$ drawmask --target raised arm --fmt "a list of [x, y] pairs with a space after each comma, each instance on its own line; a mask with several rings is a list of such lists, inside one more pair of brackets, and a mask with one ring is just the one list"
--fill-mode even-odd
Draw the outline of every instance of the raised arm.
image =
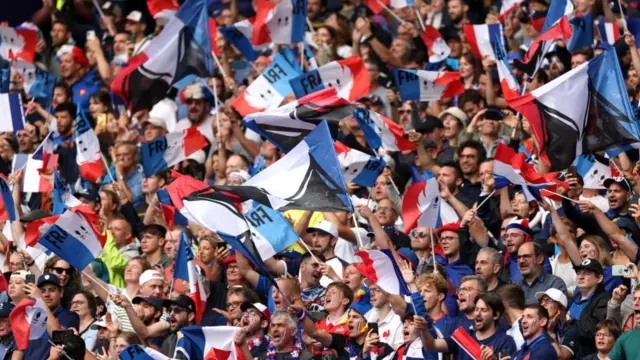
[[557, 232], [557, 237], [559, 241], [563, 244], [573, 264], [577, 265], [581, 264], [582, 260], [579, 251], [574, 242], [566, 226], [553, 206], [543, 200], [538, 202], [542, 208], [551, 213], [552, 219], [552, 223], [555, 228]]
[[324, 332], [323, 330], [319, 330], [310, 318], [306, 314], [304, 309], [301, 305], [293, 304], [288, 307], [288, 311], [291, 315], [296, 317], [301, 324], [303, 329], [306, 334], [321, 343], [323, 346], [328, 347], [330, 346], [333, 340], [333, 336], [329, 333]]

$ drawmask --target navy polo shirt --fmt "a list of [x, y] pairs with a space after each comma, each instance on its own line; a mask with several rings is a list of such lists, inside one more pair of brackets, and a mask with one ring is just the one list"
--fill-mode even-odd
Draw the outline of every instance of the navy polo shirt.
[[530, 342], [525, 342], [522, 347], [515, 355], [512, 359], [515, 360], [527, 360], [531, 359], [558, 360], [558, 355], [556, 351], [551, 342], [550, 338], [546, 334], [542, 334], [537, 338]]
[[582, 299], [582, 294], [578, 291], [577, 296], [571, 305], [569, 309], [569, 313], [571, 320], [578, 320], [581, 314], [584, 309], [588, 305], [589, 301], [593, 296], [595, 292], [591, 293], [586, 299]]

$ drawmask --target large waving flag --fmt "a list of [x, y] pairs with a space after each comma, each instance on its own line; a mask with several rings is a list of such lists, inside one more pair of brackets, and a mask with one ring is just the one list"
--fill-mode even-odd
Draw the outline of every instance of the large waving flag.
[[537, 72], [542, 64], [545, 57], [551, 50], [557, 40], [561, 40], [566, 41], [570, 39], [572, 34], [571, 26], [567, 18], [568, 17], [562, 17], [558, 23], [550, 28], [545, 32], [539, 35], [534, 41], [529, 48], [524, 61], [517, 59], [514, 60], [514, 67], [526, 73], [532, 78]]
[[81, 176], [92, 183], [97, 183], [100, 178], [104, 175], [104, 171], [102, 155], [99, 141], [83, 110], [79, 109], [75, 127], [75, 141], [77, 149], [77, 153], [76, 160], [79, 167]]
[[429, 63], [434, 64], [443, 62], [449, 57], [451, 50], [445, 41], [441, 34], [436, 28], [431, 25], [426, 25], [424, 30], [421, 35], [423, 41], [428, 49]]
[[606, 162], [609, 162], [607, 160], [593, 154], [589, 154], [585, 155], [581, 155], [576, 158], [575, 163], [576, 170], [578, 174], [583, 180], [583, 188], [588, 189], [605, 189], [603, 184], [605, 179], [612, 177], [612, 170]]
[[54, 224], [40, 238], [38, 242], [45, 247], [59, 256], [77, 269], [83, 269], [100, 255], [105, 244], [106, 238], [100, 234], [91, 218], [92, 214], [95, 218], [95, 213], [83, 206], [79, 206], [62, 214]]
[[350, 115], [355, 106], [345, 99], [336, 96], [336, 91], [333, 87], [312, 94], [278, 108], [264, 112], [252, 114], [243, 119], [246, 126], [267, 139], [285, 153], [291, 150], [316, 128], [319, 123], [323, 120], [336, 123]]
[[544, 25], [541, 32], [545, 32], [555, 25], [560, 21], [562, 17], [567, 16], [571, 16], [574, 9], [572, 1], [568, 0], [554, 0], [550, 2], [550, 3], [545, 20]]
[[404, 132], [403, 128], [398, 124], [391, 120], [377, 113], [364, 108], [356, 108], [353, 112], [354, 117], [363, 131], [368, 144], [373, 149], [384, 149], [392, 151], [416, 150], [416, 146], [403, 136]]
[[176, 355], [180, 353], [187, 359], [208, 359], [212, 352], [216, 360], [237, 360], [237, 352], [234, 340], [237, 327], [223, 326], [206, 327], [196, 326], [183, 328], [179, 331], [185, 336], [178, 340], [176, 347]]
[[300, 98], [320, 90], [333, 87], [337, 89], [337, 95], [344, 98], [352, 101], [369, 93], [370, 84], [368, 74], [362, 60], [358, 55], [347, 59], [334, 61], [324, 65], [316, 69], [303, 74], [289, 81], [296, 97]]
[[173, 276], [176, 279], [181, 279], [189, 283], [189, 293], [195, 304], [195, 313], [197, 322], [200, 322], [204, 313], [206, 306], [206, 294], [195, 263], [193, 251], [188, 241], [186, 233], [182, 232], [179, 247], [177, 253]]
[[53, 194], [53, 215], [60, 215], [64, 213], [66, 209], [81, 205], [82, 205], [82, 202], [74, 196], [73, 196], [69, 187], [62, 179], [59, 174], [55, 169], [53, 172], [54, 177]]
[[437, 71], [433, 71], [406, 69], [394, 69], [394, 75], [402, 101], [430, 101], [453, 97], [464, 92], [464, 87], [459, 72], [448, 72], [442, 73]]
[[15, 132], [24, 129], [25, 121], [21, 97], [20, 93], [8, 93], [6, 94], [0, 94], [0, 120], [0, 132]]
[[249, 223], [251, 228], [255, 246], [261, 257], [265, 260], [271, 258], [280, 252], [297, 242], [299, 236], [291, 226], [285, 217], [278, 211], [254, 202], [254, 206], [249, 210], [243, 213]]
[[[43, 193], [52, 192], [53, 187], [49, 181], [42, 175], [44, 163], [42, 160], [38, 160], [34, 158], [34, 154], [16, 154], [13, 159], [12, 166], [12, 171], [16, 171], [19, 169], [24, 169], [23, 179], [22, 184], [23, 188], [23, 192], [39, 192]], [[57, 166], [58, 155], [55, 153], [49, 162], [50, 167], [46, 170], [50, 170]]]
[[572, 30], [572, 35], [567, 45], [567, 50], [572, 53], [576, 50], [583, 48], [592, 46], [594, 41], [593, 17], [590, 13], [583, 16], [577, 16], [569, 20]]
[[11, 61], [21, 59], [32, 64], [34, 62], [37, 40], [37, 34], [35, 30], [9, 27], [0, 25], [0, 58]]
[[390, 250], [386, 249], [383, 250], [359, 251], [354, 255], [360, 258], [362, 262], [354, 264], [357, 270], [370, 281], [376, 284], [387, 293], [396, 295], [407, 296], [411, 294], [404, 280], [397, 264]]
[[508, 62], [506, 55], [506, 51], [501, 40], [494, 43], [494, 51], [496, 58], [496, 65], [500, 81], [501, 88], [505, 99], [509, 99], [514, 98], [520, 95], [520, 90], [518, 82]]
[[170, 358], [164, 355], [158, 351], [151, 348], [140, 345], [134, 344], [127, 347], [118, 355], [120, 360], [171, 360]]
[[156, 191], [163, 214], [165, 220], [169, 229], [173, 230], [176, 224], [184, 227], [188, 226], [188, 221], [177, 209], [173, 204], [169, 195], [166, 189], [161, 189]]
[[335, 148], [339, 161], [342, 167], [342, 171], [344, 178], [347, 183], [351, 182], [362, 186], [373, 187], [377, 178], [382, 172], [386, 165], [385, 161], [380, 157], [376, 157], [351, 148], [337, 141], [335, 141]]
[[469, 44], [474, 55], [477, 59], [482, 59], [486, 56], [492, 59], [495, 59], [494, 46], [494, 41], [501, 41], [504, 37], [503, 28], [501, 24], [492, 24], [472, 25], [466, 24], [463, 28], [466, 40]]
[[284, 44], [288, 44], [302, 42], [304, 39], [307, 11], [307, 0], [284, 0], [276, 3], [268, 0], [257, 0], [256, 7], [257, 11], [252, 40], [253, 45], [259, 45], [267, 43]]
[[53, 96], [56, 80], [55, 74], [50, 73], [36, 66], [21, 59], [19, 59], [12, 65], [15, 69], [16, 73], [23, 78], [23, 87], [26, 92], [40, 102], [43, 107], [47, 107], [50, 103]]
[[260, 112], [278, 107], [287, 95], [293, 92], [289, 81], [302, 73], [298, 64], [292, 62], [288, 59], [295, 56], [289, 48], [285, 48], [275, 56], [272, 61], [262, 74], [255, 79], [232, 104], [234, 108], [243, 116], [246, 116], [253, 113]]
[[128, 107], [134, 112], [143, 109], [151, 109], [153, 105], [163, 99], [171, 86], [186, 76], [191, 74], [201, 77], [212, 77], [214, 72], [206, 2], [205, 0], [187, 0], [160, 33], [141, 53], [130, 59], [127, 67], [116, 77], [111, 85], [111, 90], [123, 99]]
[[498, 144], [494, 158], [494, 174], [496, 186], [496, 190], [500, 189], [511, 184], [520, 186], [524, 194], [527, 201], [541, 200], [541, 190], [552, 185], [552, 183], [545, 181], [534, 183], [534, 180], [541, 180], [536, 174], [533, 165], [525, 163], [525, 153], [517, 153], [511, 148], [503, 144]]
[[155, 139], [147, 143], [142, 144], [141, 149], [141, 158], [145, 176], [149, 177], [157, 173], [183, 161], [196, 152], [205, 148], [208, 144], [207, 140], [198, 129], [197, 125], [179, 132], [170, 133]]
[[605, 22], [604, 16], [598, 16], [598, 23], [597, 28], [602, 42], [607, 48], [614, 45], [621, 37], [620, 33], [620, 29], [617, 22], [609, 23], [611, 22]]
[[454, 209], [445, 201], [440, 198], [439, 184], [436, 179], [430, 171], [424, 171], [423, 176], [424, 180], [410, 185], [407, 189], [402, 204], [402, 214], [406, 233], [416, 227], [426, 227], [434, 229], [438, 228], [443, 225], [456, 222], [460, 219]]
[[536, 139], [541, 149], [541, 159], [555, 171], [563, 170], [569, 167], [577, 155], [604, 150], [614, 145], [627, 145], [640, 141], [640, 131], [637, 124], [614, 48], [607, 50], [590, 61], [577, 67], [530, 93], [509, 101], [509, 105], [528, 119]]
[[18, 350], [23, 350], [27, 349], [31, 340], [39, 339], [46, 335], [47, 327], [47, 313], [46, 306], [41, 299], [23, 298], [16, 306], [9, 315], [12, 331]]
[[253, 21], [256, 19], [245, 19], [230, 26], [218, 29], [229, 43], [235, 47], [246, 59], [252, 62], [256, 60], [258, 53], [254, 48], [251, 40], [253, 29]]
[[2, 175], [0, 175], [0, 200], [2, 201], [0, 204], [0, 220], [3, 220], [11, 222], [15, 221], [17, 218], [17, 213], [13, 199], [11, 189], [10, 189], [5, 177]]

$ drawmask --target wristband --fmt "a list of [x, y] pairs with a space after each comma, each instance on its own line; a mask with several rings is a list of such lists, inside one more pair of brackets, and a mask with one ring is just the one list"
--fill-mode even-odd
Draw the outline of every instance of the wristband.
[[35, 264], [35, 260], [33, 261], [29, 264], [25, 264], [28, 266], [26, 267], [30, 267], [34, 265]]
[[304, 320], [304, 319], [306, 316], [306, 311], [305, 313], [304, 309], [301, 309], [298, 313], [297, 315], [297, 319], [300, 321]]

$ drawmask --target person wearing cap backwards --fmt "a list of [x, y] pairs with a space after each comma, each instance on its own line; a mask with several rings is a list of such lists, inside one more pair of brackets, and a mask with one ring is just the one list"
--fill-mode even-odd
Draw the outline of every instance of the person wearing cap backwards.
[[271, 318], [271, 315], [268, 308], [264, 305], [260, 303], [255, 303], [245, 302], [241, 305], [242, 317], [239, 325], [246, 330], [246, 336], [251, 353], [254, 358], [260, 358], [266, 355], [270, 340], [266, 335], [268, 331]]
[[15, 358], [22, 359], [23, 352], [17, 349], [17, 346], [12, 331], [11, 325], [9, 321], [9, 316], [14, 307], [15, 306], [8, 302], [0, 302], [0, 360], [7, 360], [14, 359], [13, 354], [17, 354]]
[[133, 38], [133, 47], [131, 51], [131, 58], [142, 52], [150, 43], [150, 41], [145, 34], [146, 28], [146, 24], [143, 20], [141, 11], [135, 10], [129, 13], [126, 18], [126, 23], [125, 28], [130, 34]]
[[337, 359], [342, 360], [360, 360], [369, 359], [373, 353], [377, 353], [378, 359], [382, 359], [392, 353], [393, 349], [386, 343], [379, 342], [379, 335], [372, 330], [368, 329], [368, 325], [365, 316], [372, 308], [371, 304], [365, 301], [352, 303], [348, 313], [347, 324], [348, 330], [348, 334], [332, 334], [319, 329], [315, 325], [304, 310], [300, 305], [290, 305], [288, 308], [289, 314], [296, 317], [301, 324], [304, 331], [307, 335], [319, 342], [322, 346], [333, 349], [337, 352]]
[[596, 260], [590, 259], [586, 259], [579, 265], [574, 267], [577, 274], [577, 286], [579, 291], [574, 298], [568, 310], [569, 323], [569, 327], [560, 347], [560, 359], [570, 359], [576, 356], [586, 356], [597, 352], [595, 345], [595, 333], [596, 325], [601, 321], [605, 319], [607, 311], [607, 304], [611, 296], [604, 288], [603, 283], [603, 269], [601, 264]]
[[60, 64], [60, 69], [64, 82], [72, 88], [73, 98], [73, 102], [82, 110], [87, 113], [89, 112], [89, 99], [92, 94], [100, 91], [104, 84], [96, 70], [91, 68], [86, 56], [80, 48], [70, 45], [63, 45], [57, 53]]

